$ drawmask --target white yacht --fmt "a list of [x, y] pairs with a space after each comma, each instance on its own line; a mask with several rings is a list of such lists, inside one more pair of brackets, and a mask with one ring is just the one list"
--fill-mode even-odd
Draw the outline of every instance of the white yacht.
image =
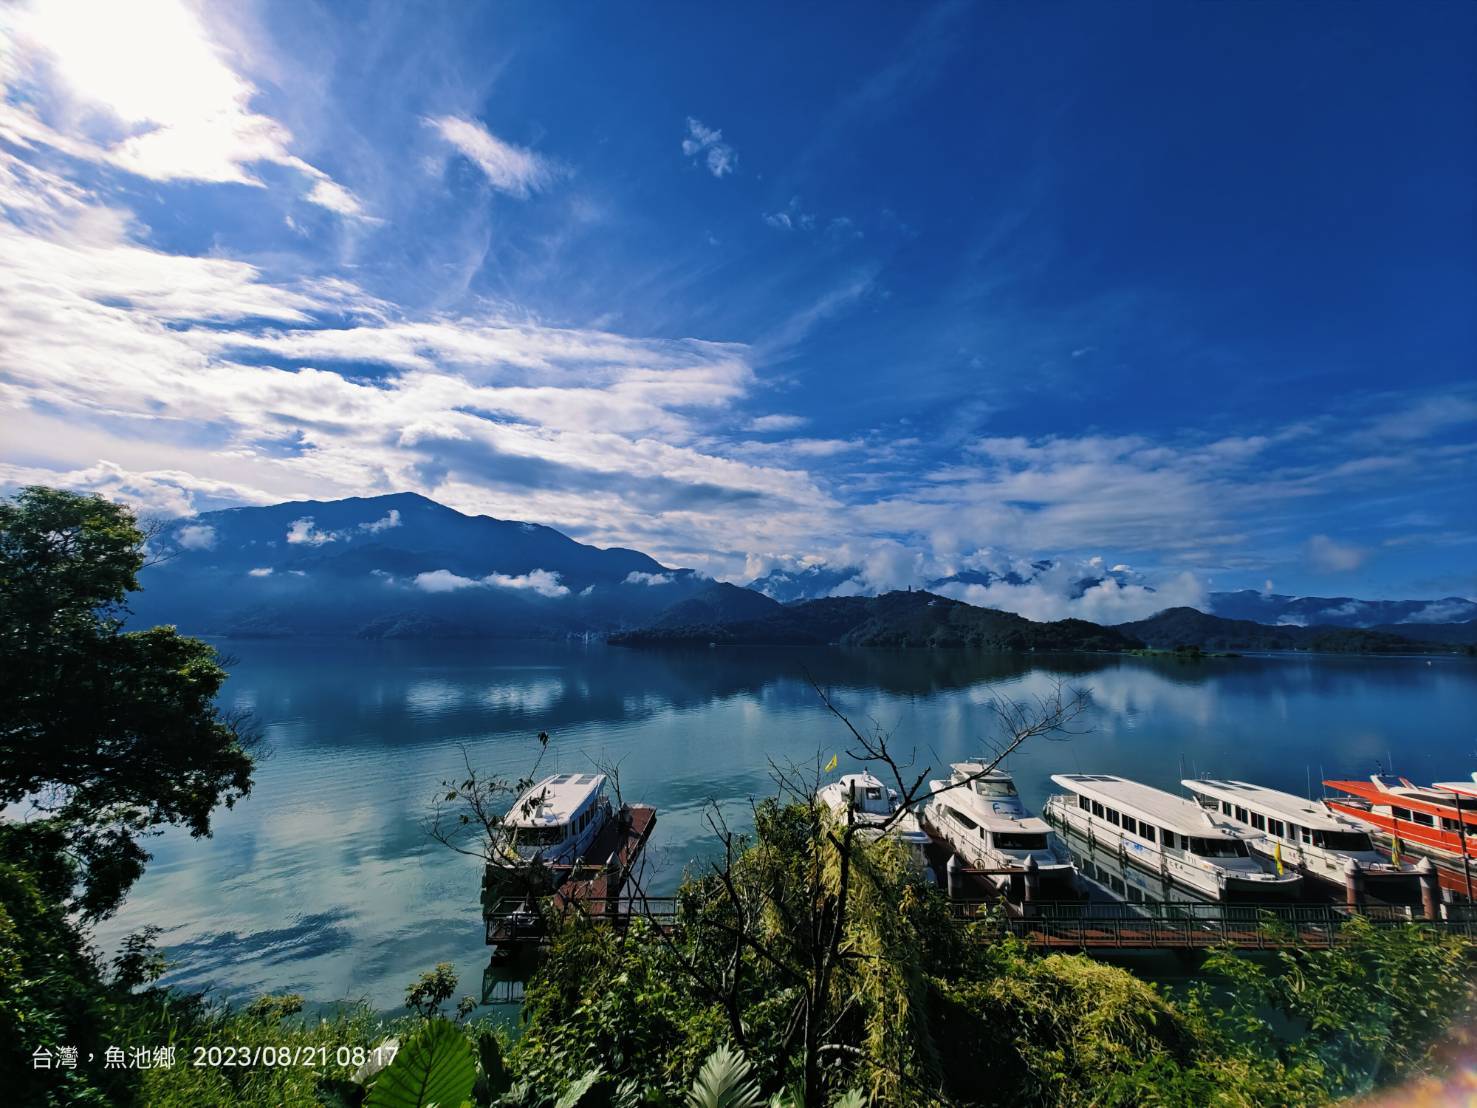
[[1112, 774], [1061, 774], [1051, 779], [1068, 792], [1050, 797], [1044, 810], [1048, 820], [1111, 850], [1117, 850], [1126, 862], [1215, 899], [1242, 894], [1282, 897], [1295, 895], [1301, 886], [1302, 876], [1289, 868], [1279, 876], [1272, 863], [1252, 854], [1246, 835], [1194, 802]]
[[583, 857], [612, 815], [610, 803], [604, 792], [606, 781], [605, 774], [557, 774], [544, 778], [521, 794], [506, 814], [502, 828], [508, 865], [529, 865], [537, 862], [547, 865], [570, 864]]
[[[924, 803], [923, 813], [933, 831], [951, 846], [967, 866], [984, 870], [1023, 869], [1028, 860], [1034, 860], [1043, 883], [1075, 883], [1075, 868], [1052, 848], [1049, 825], [1026, 808], [1020, 798], [1011, 774], [999, 769], [988, 770], [984, 762], [953, 763], [948, 781], [931, 780], [930, 793]], [[1010, 874], [997, 874], [989, 878], [994, 885], [1008, 885]]]
[[1343, 886], [1348, 865], [1352, 861], [1368, 880], [1413, 877], [1416, 871], [1411, 863], [1394, 864], [1377, 851], [1367, 831], [1350, 819], [1337, 815], [1322, 803], [1242, 781], [1205, 779], [1181, 781], [1203, 807], [1248, 833], [1252, 850], [1268, 858], [1276, 858], [1279, 847], [1283, 866]]
[[[852, 821], [866, 828], [879, 826], [899, 811], [900, 803], [896, 790], [885, 786], [877, 777], [868, 773], [846, 774], [819, 789], [816, 798], [831, 809], [841, 821], [845, 820], [849, 808]], [[926, 849], [931, 841], [914, 811], [903, 811], [887, 829], [885, 834], [903, 845], [916, 865], [927, 869]]]

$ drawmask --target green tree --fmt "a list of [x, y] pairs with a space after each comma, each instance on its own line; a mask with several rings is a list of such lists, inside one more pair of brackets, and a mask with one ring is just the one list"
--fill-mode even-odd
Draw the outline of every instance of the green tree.
[[33, 486], [0, 503], [0, 816], [47, 824], [59, 834], [78, 882], [69, 906], [94, 919], [115, 911], [150, 857], [139, 840], [172, 824], [186, 827], [195, 836], [209, 835], [211, 813], [219, 804], [231, 805], [250, 790], [253, 759], [239, 721], [221, 714], [214, 701], [226, 675], [212, 646], [167, 627], [125, 632], [126, 600], [146, 559], [146, 535], [128, 509], [100, 498]]

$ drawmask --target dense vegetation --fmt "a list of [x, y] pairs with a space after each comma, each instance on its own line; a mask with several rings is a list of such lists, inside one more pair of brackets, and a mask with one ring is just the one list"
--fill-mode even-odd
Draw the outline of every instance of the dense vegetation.
[[1163, 611], [1149, 618], [1119, 625], [1118, 630], [1157, 649], [1173, 649], [1192, 646], [1215, 651], [1280, 651], [1301, 650], [1332, 653], [1406, 653], [1450, 650], [1459, 640], [1455, 636], [1434, 642], [1419, 641], [1412, 631], [1398, 634], [1391, 627], [1378, 630], [1330, 626], [1272, 626], [1247, 620], [1229, 619], [1208, 615], [1190, 607], [1175, 607]]
[[[1472, 1011], [1473, 951], [1467, 942], [1411, 926], [1379, 931], [1356, 919], [1335, 950], [1290, 952], [1271, 965], [1217, 951], [1206, 964], [1203, 984], [1174, 995], [1084, 956], [1038, 956], [991, 933], [989, 921], [962, 923], [892, 843], [855, 838], [812, 801], [759, 804], [751, 837], [723, 836], [723, 862], [684, 883], [673, 930], [638, 921], [620, 932], [578, 916], [551, 921], [554, 942], [532, 980], [516, 1037], [475, 1021], [450, 966], [436, 967], [407, 988], [405, 1017], [386, 1021], [359, 1007], [309, 1018], [299, 997], [266, 997], [234, 1011], [156, 986], [163, 965], [147, 933], [132, 937], [110, 963], [89, 945], [87, 924], [114, 911], [146, 862], [145, 837], [171, 824], [208, 834], [211, 811], [250, 789], [251, 757], [240, 731], [212, 703], [225, 673], [208, 646], [165, 629], [125, 634], [119, 616], [144, 554], [144, 537], [126, 512], [100, 500], [32, 489], [0, 507], [0, 800], [0, 1086], [7, 1102], [23, 1105], [313, 1105], [378, 1108], [436, 1103], [516, 1106], [838, 1104], [1312, 1104], [1410, 1078], [1434, 1066], [1431, 1044]], [[108, 1048], [173, 1050], [173, 1065], [105, 1067]], [[295, 1064], [214, 1065], [214, 1049], [296, 1053]], [[75, 1066], [35, 1069], [37, 1049], [59, 1062], [64, 1046], [78, 1051]]]
[[1012, 613], [986, 609], [922, 591], [900, 591], [877, 596], [834, 597], [780, 606], [769, 600], [757, 615], [738, 611], [732, 600], [702, 608], [690, 602], [665, 614], [651, 627], [610, 637], [613, 643], [628, 645], [671, 645], [716, 643], [726, 645], [826, 645], [895, 648], [970, 648], [1000, 651], [1128, 650], [1143, 645], [1120, 631], [1077, 619], [1040, 623]]

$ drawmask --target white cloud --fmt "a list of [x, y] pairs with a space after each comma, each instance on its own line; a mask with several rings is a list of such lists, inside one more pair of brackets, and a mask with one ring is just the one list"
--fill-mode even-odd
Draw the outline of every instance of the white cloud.
[[419, 573], [412, 581], [415, 587], [427, 592], [441, 593], [476, 587], [480, 584], [477, 579], [456, 575], [447, 569]]
[[435, 593], [443, 593], [478, 587], [486, 587], [532, 591], [549, 598], [559, 598], [569, 595], [570, 590], [560, 583], [559, 574], [541, 569], [535, 569], [526, 574], [514, 576], [495, 573], [479, 578], [468, 578], [443, 569], [418, 574], [413, 581], [414, 586], [424, 591]]
[[390, 509], [385, 517], [378, 520], [359, 524], [359, 529], [370, 533], [378, 533], [401, 526], [401, 516], [398, 509]]
[[[102, 0], [51, 0], [12, 8], [4, 31], [13, 39], [23, 69], [5, 82], [13, 87], [46, 89], [49, 100], [16, 99], [8, 113], [11, 128], [23, 131], [24, 137], [90, 160], [105, 162], [155, 181], [178, 179], [263, 186], [250, 167], [258, 163], [276, 163], [294, 170], [313, 182], [305, 199], [343, 215], [362, 216], [362, 206], [349, 190], [292, 152], [293, 135], [282, 123], [251, 108], [259, 90], [233, 67], [194, 9], [178, 0], [155, 0], [137, 5]], [[39, 114], [39, 103], [49, 104], [53, 123]]]
[[188, 524], [176, 530], [176, 540], [182, 548], [193, 550], [206, 550], [211, 549], [215, 546], [217, 539], [217, 534], [212, 526], [204, 524]]
[[1138, 583], [1124, 583], [1110, 576], [1080, 591], [1079, 582], [1093, 574], [1089, 565], [1060, 562], [1021, 585], [998, 580], [987, 585], [953, 583], [939, 588], [940, 593], [978, 606], [1008, 611], [1039, 621], [1075, 618], [1110, 625], [1146, 618], [1166, 608], [1184, 606], [1205, 609], [1207, 592], [1204, 582], [1189, 571], [1174, 576], [1154, 588]]
[[249, 570], [248, 575], [252, 577], [261, 578], [271, 576], [274, 572], [272, 567], [258, 567]]
[[1311, 537], [1306, 544], [1306, 551], [1310, 562], [1319, 571], [1334, 573], [1349, 572], [1361, 567], [1368, 555], [1368, 551], [1354, 545], [1340, 543], [1325, 535], [1319, 534]]
[[313, 517], [304, 517], [293, 521], [285, 535], [287, 544], [317, 546], [336, 541], [338, 536], [332, 532], [326, 532], [316, 529]]
[[628, 584], [643, 584], [649, 586], [658, 586], [672, 583], [673, 577], [669, 574], [656, 574], [633, 571], [624, 578], [623, 583]]
[[1404, 623], [1440, 623], [1465, 622], [1477, 618], [1477, 603], [1459, 598], [1447, 598], [1442, 600], [1434, 601], [1414, 611], [1400, 622]]
[[737, 153], [731, 145], [723, 141], [721, 130], [708, 127], [694, 117], [687, 117], [687, 133], [682, 142], [682, 152], [690, 158], [701, 157], [712, 176], [719, 178], [733, 172], [737, 163]]
[[530, 590], [549, 598], [568, 596], [571, 590], [561, 584], [559, 574], [537, 568], [524, 575], [512, 576], [494, 573], [482, 578], [483, 583], [494, 587], [521, 590]]
[[793, 430], [806, 425], [810, 421], [805, 417], [792, 414], [770, 414], [752, 419], [745, 425], [746, 429], [753, 432], [763, 433]]
[[546, 187], [555, 175], [550, 163], [531, 151], [508, 143], [494, 135], [477, 121], [463, 117], [447, 115], [424, 119], [425, 124], [433, 128], [449, 143], [479, 167], [494, 188], [522, 199]]

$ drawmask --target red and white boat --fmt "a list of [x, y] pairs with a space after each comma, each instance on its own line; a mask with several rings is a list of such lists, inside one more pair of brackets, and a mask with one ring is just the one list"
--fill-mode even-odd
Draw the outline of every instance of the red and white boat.
[[1477, 774], [1472, 782], [1437, 783], [1431, 786], [1417, 786], [1404, 777], [1376, 774], [1366, 781], [1348, 780], [1329, 780], [1324, 784], [1350, 796], [1328, 798], [1325, 802], [1329, 808], [1385, 834], [1398, 836], [1401, 843], [1440, 857], [1460, 859], [1464, 850], [1469, 858], [1477, 858]]

